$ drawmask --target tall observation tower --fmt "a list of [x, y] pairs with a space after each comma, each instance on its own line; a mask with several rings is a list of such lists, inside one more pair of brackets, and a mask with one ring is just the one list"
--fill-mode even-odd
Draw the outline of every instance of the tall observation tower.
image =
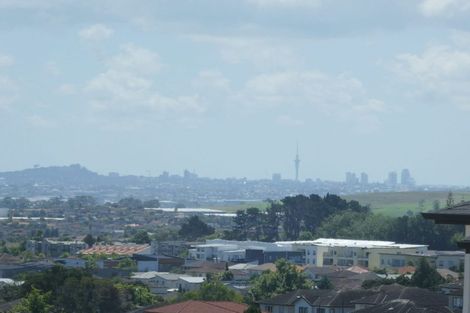
[[300, 162], [299, 155], [298, 144], [297, 146], [296, 153], [296, 157], [294, 161], [295, 165], [295, 180], [298, 181], [299, 179], [299, 168]]

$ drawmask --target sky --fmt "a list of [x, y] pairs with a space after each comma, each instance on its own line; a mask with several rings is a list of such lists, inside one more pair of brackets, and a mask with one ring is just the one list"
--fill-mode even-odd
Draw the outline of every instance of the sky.
[[408, 168], [418, 184], [443, 184], [470, 185], [470, 0], [147, 0], [135, 1], [113, 0], [0, 0], [0, 171], [18, 170], [38, 164], [42, 166], [80, 164], [100, 173], [115, 171], [124, 174], [158, 175], [164, 170], [181, 175], [185, 168], [207, 177], [270, 178], [273, 173], [281, 173], [284, 178], [293, 178], [296, 147], [298, 143], [300, 158], [300, 178], [343, 180], [346, 171], [369, 173], [370, 181], [383, 181], [389, 171]]

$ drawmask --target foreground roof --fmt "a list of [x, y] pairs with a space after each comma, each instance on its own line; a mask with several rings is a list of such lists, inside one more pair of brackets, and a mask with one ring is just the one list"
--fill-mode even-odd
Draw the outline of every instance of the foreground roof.
[[299, 290], [293, 291], [273, 297], [269, 299], [258, 301], [258, 303], [274, 305], [293, 305], [295, 301], [296, 301], [300, 298], [303, 298], [312, 305], [319, 297], [327, 295], [331, 291], [327, 290], [309, 289], [305, 289], [303, 290]]
[[442, 307], [447, 305], [448, 301], [447, 297], [445, 295], [436, 293], [425, 289], [414, 287], [407, 287], [396, 284], [390, 285], [383, 285], [377, 289], [378, 292], [369, 296], [363, 297], [352, 301], [352, 303], [358, 304], [379, 305], [396, 300], [403, 300], [412, 301], [413, 304], [421, 308], [426, 307]]
[[443, 307], [423, 308], [418, 306], [412, 301], [408, 300], [398, 299], [399, 300], [394, 300], [383, 304], [370, 307], [354, 311], [354, 313], [375, 313], [392, 312], [415, 313], [453, 313], [450, 309], [444, 306]]
[[183, 302], [174, 304], [145, 310], [145, 313], [243, 313], [247, 309], [247, 305], [233, 302], [223, 301], [215, 301], [211, 302], [207, 301], [197, 301], [191, 300]]

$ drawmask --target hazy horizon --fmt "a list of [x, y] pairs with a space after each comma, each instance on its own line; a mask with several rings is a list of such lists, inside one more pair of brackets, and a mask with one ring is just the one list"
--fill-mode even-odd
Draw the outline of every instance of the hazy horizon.
[[76, 3], [60, 0], [0, 0], [0, 139], [4, 145], [0, 157], [0, 171], [20, 170], [38, 164], [43, 166], [79, 164], [102, 174], [110, 172], [155, 176], [166, 170], [181, 175], [185, 168], [206, 177], [270, 178], [273, 173], [281, 173], [283, 178], [294, 178], [294, 161], [297, 142], [300, 150], [300, 178], [343, 181], [345, 172], [368, 173], [370, 181], [383, 181], [389, 172], [408, 168], [418, 184], [470, 185], [470, 170], [467, 159], [470, 149], [466, 145], [470, 132], [470, 4], [464, 0], [387, 1], [383, 0], [333, 1], [320, 0], [160, 1], [83, 1]]

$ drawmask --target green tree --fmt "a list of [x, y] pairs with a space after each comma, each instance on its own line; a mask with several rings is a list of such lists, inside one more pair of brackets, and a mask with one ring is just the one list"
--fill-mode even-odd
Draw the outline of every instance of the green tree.
[[215, 301], [226, 301], [243, 302], [243, 296], [239, 293], [231, 289], [225, 285], [218, 279], [211, 279], [210, 281], [208, 280], [202, 283], [199, 289], [194, 291], [184, 293], [183, 298], [187, 300], [191, 299], [192, 300]]
[[276, 271], [267, 271], [256, 277], [252, 280], [250, 292], [252, 295], [255, 301], [272, 297], [276, 295], [299, 289], [307, 289], [312, 288], [313, 284], [305, 277], [303, 273], [298, 270], [295, 265], [292, 264], [283, 259], [276, 261]]
[[149, 244], [151, 241], [147, 231], [143, 230], [139, 230], [132, 238], [131, 241], [137, 244]]
[[440, 284], [444, 282], [444, 280], [436, 270], [432, 267], [428, 263], [425, 258], [421, 258], [418, 264], [415, 272], [411, 278], [411, 284], [418, 287], [423, 288], [433, 288]]
[[84, 242], [89, 246], [87, 247], [92, 247], [95, 243], [96, 241], [94, 237], [90, 234], [88, 234], [84, 237], [83, 242]]
[[129, 198], [124, 198], [118, 201], [117, 205], [122, 208], [126, 208], [130, 210], [140, 210], [144, 208], [144, 206], [141, 200], [131, 197], [127, 197]]
[[316, 287], [319, 289], [333, 289], [333, 285], [330, 280], [329, 280], [327, 276], [323, 276], [316, 284]]
[[201, 237], [213, 234], [216, 230], [214, 228], [208, 225], [201, 220], [200, 220], [198, 216], [191, 216], [186, 222], [182, 224], [180, 229], [178, 233], [182, 238], [189, 240], [195, 240]]
[[248, 306], [248, 308], [243, 312], [246, 313], [262, 313], [262, 312], [259, 307], [260, 306], [254, 303], [253, 303]]
[[44, 294], [34, 287], [24, 300], [13, 309], [13, 313], [49, 313], [52, 307], [48, 303], [49, 293]]
[[153, 200], [148, 200], [143, 202], [143, 204], [144, 208], [158, 208], [160, 207], [160, 203], [158, 199], [151, 199]]
[[455, 203], [454, 197], [452, 191], [449, 191], [446, 202], [446, 205], [449, 209], [449, 207], [453, 207]]

